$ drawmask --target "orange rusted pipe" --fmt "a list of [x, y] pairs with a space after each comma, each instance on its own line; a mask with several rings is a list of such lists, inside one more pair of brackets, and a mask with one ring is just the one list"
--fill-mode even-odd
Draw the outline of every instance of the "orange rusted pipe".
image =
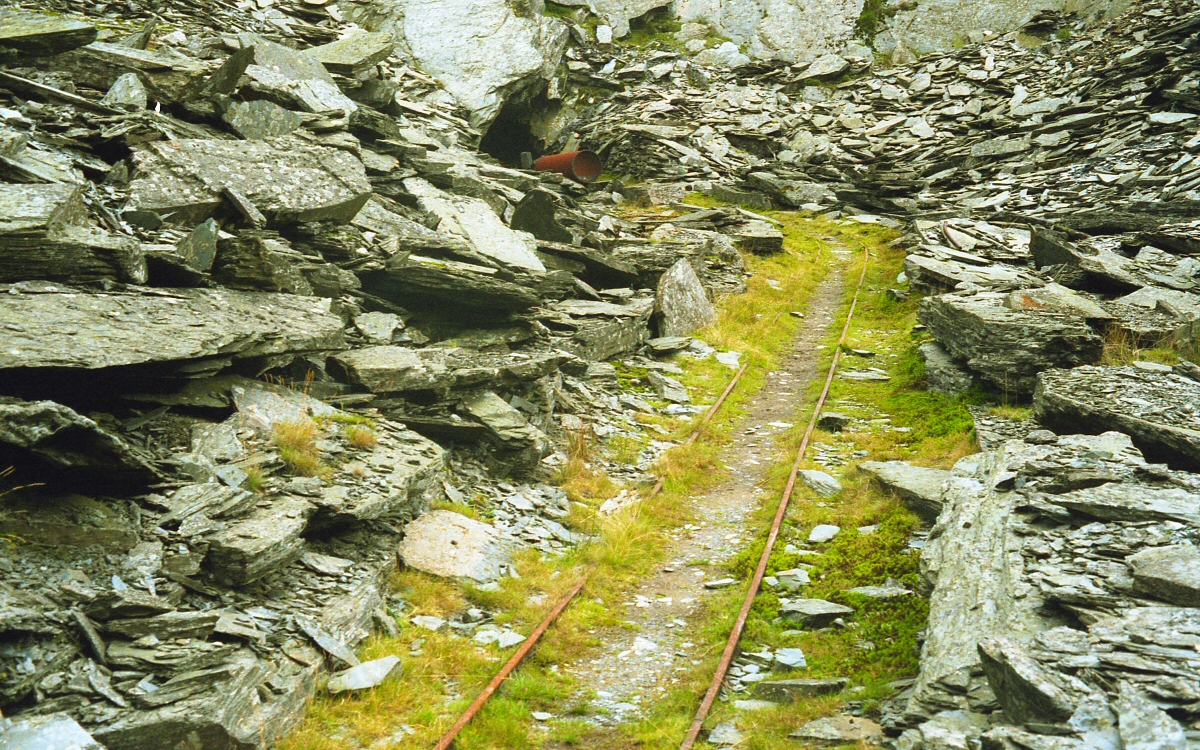
[[602, 172], [602, 163], [600, 157], [594, 152], [584, 150], [544, 156], [538, 159], [534, 164], [534, 171], [552, 171], [584, 184], [593, 182]]
[[849, 312], [824, 385], [799, 448], [786, 486], [784, 490], [762, 554], [740, 611], [731, 632], [714, 676], [684, 740], [680, 746], [680, 750], [691, 750], [702, 730], [703, 724], [717, 697], [729, 668], [764, 575], [797, 481], [799, 469], [809, 444], [831, 386], [864, 280], [869, 260], [869, 249], [864, 244], [864, 262]]

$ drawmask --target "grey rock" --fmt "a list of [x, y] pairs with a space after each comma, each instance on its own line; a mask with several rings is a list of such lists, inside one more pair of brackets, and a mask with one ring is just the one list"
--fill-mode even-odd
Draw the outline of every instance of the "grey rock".
[[881, 726], [868, 719], [842, 715], [818, 718], [811, 721], [789, 734], [789, 738], [798, 739], [812, 746], [823, 747], [833, 747], [841, 745], [878, 745], [884, 740]]
[[111, 488], [126, 485], [147, 485], [158, 481], [159, 475], [144, 456], [116, 435], [102, 428], [94, 421], [63, 405], [50, 401], [31, 402], [9, 397], [0, 397], [0, 444], [28, 452], [72, 481], [86, 481]]
[[4, 750], [104, 750], [103, 746], [98, 743], [88, 732], [66, 713], [53, 713], [37, 716], [25, 716], [14, 719], [0, 719], [0, 726], [3, 730], [0, 734], [0, 747]]
[[999, 637], [979, 642], [978, 649], [982, 666], [992, 690], [1010, 720], [1022, 723], [1035, 722], [1054, 723], [1068, 720], [1075, 711], [1075, 702], [1069, 694], [1060, 687], [1047, 671], [1025, 653], [1021, 646], [1009, 638]]
[[802, 650], [798, 648], [784, 648], [776, 651], [774, 655], [774, 663], [787, 669], [798, 669], [806, 666], [807, 664], [805, 656]]
[[775, 576], [781, 586], [788, 591], [796, 591], [810, 584], [810, 579], [807, 571], [799, 568], [776, 572]]
[[556, 219], [557, 204], [552, 193], [542, 189], [528, 191], [515, 207], [510, 224], [513, 229], [526, 232], [541, 240], [571, 245], [577, 242], [574, 234]]
[[840, 532], [840, 527], [828, 524], [819, 524], [812, 529], [807, 538], [810, 543], [823, 543], [833, 540]]
[[658, 283], [657, 294], [657, 308], [662, 317], [658, 327], [659, 336], [686, 336], [715, 322], [717, 315], [691, 263], [685, 260], [680, 260], [664, 273]]
[[558, 328], [569, 331], [569, 336], [559, 345], [584, 359], [594, 361], [601, 361], [634, 349], [640, 344], [650, 338], [649, 324], [654, 303], [652, 298], [636, 298], [628, 304], [623, 305], [583, 300], [566, 300], [549, 306], [547, 319]]
[[258, 140], [289, 135], [297, 130], [301, 125], [301, 119], [299, 115], [265, 99], [259, 99], [246, 102], [233, 102], [222, 114], [222, 119], [233, 131], [246, 140]]
[[655, 389], [660, 398], [670, 402], [682, 404], [691, 402], [687, 390], [680, 382], [655, 371], [650, 371], [647, 377], [650, 383]]
[[[842, 484], [833, 476], [825, 472], [817, 470], [801, 470], [800, 475], [806, 485], [823, 497], [830, 497], [842, 491]], [[810, 541], [828, 541], [828, 539], [820, 539], [814, 540], [810, 534]], [[815, 528], [813, 533], [817, 533]]]
[[374, 16], [369, 27], [394, 32], [397, 42], [405, 46], [409, 59], [425, 72], [440, 82], [470, 114], [471, 125], [484, 129], [494, 119], [507, 99], [528, 90], [557, 68], [569, 36], [568, 27], [561, 21], [536, 14], [517, 14], [513, 7], [501, 0], [437, 2], [426, 0], [404, 0], [394, 4], [369, 9]]
[[1200, 469], [1200, 420], [1178, 405], [1195, 402], [1200, 396], [1200, 383], [1177, 376], [1152, 372], [1133, 366], [1083, 367], [1070, 370], [1048, 370], [1038, 376], [1034, 402], [1034, 416], [1041, 423], [1060, 432], [1101, 432], [1115, 429], [1127, 433], [1148, 458], [1193, 471]]
[[92, 42], [98, 33], [95, 25], [63, 16], [33, 13], [14, 8], [0, 9], [0, 47], [12, 49], [31, 57], [61, 53]]
[[47, 60], [50, 67], [68, 74], [75, 82], [101, 90], [111, 89], [126, 75], [135, 75], [146, 90], [150, 100], [156, 103], [173, 104], [189, 98], [211, 68], [211, 64], [185, 55], [169, 54], [161, 50], [149, 50], [103, 42], [95, 42]]
[[361, 161], [343, 150], [306, 143], [290, 136], [252, 141], [235, 141], [184, 139], [158, 142], [134, 150], [135, 178], [129, 188], [128, 209], [150, 212], [175, 222], [197, 223], [207, 219], [222, 202], [222, 191], [230, 187], [240, 192], [272, 221], [285, 222], [329, 220], [344, 223], [351, 221], [368, 200], [372, 190]]
[[124, 73], [114, 82], [100, 102], [103, 105], [130, 111], [138, 111], [146, 109], [148, 102], [148, 93], [140, 78], [135, 73]]
[[512, 454], [516, 470], [531, 471], [548, 452], [548, 443], [544, 434], [528, 422], [522, 414], [493, 392], [485, 391], [464, 399], [462, 409], [480, 422], [487, 428], [490, 437], [507, 453]]
[[[254, 35], [245, 34], [240, 37], [244, 54], [232, 56], [225, 66], [243, 67], [241, 73], [249, 82], [250, 89], [262, 96], [314, 113], [335, 110], [354, 112], [359, 106], [343, 94], [326, 68], [307, 51], [296, 51]], [[223, 71], [217, 71], [216, 76], [224, 75]]]
[[1164, 711], [1153, 703], [1135, 687], [1123, 684], [1120, 695], [1112, 702], [1118, 716], [1120, 737], [1125, 750], [1184, 750], [1191, 745], [1182, 726]]
[[418, 615], [410, 618], [411, 622], [418, 627], [435, 632], [439, 632], [445, 629], [447, 623], [445, 619], [439, 617], [426, 615]]
[[[63, 495], [56, 492], [41, 493], [34, 489], [26, 489], [5, 501], [5, 512], [0, 519], [0, 533], [23, 540], [29, 544], [48, 546], [95, 546], [122, 554], [134, 547], [139, 541], [138, 530], [132, 518], [118, 506], [78, 494]], [[77, 480], [83, 488], [94, 490], [106, 488], [123, 489], [119, 470], [110, 475], [101, 471]], [[71, 483], [71, 478], [52, 474], [57, 480], [54, 484]], [[92, 459], [103, 457], [103, 452], [98, 452]]]
[[406, 527], [405, 536], [398, 553], [405, 565], [437, 576], [467, 579], [480, 584], [487, 584], [500, 576], [512, 553], [512, 543], [503, 537], [491, 526], [450, 511], [435, 510], [425, 514]]
[[720, 747], [737, 745], [744, 741], [745, 737], [737, 728], [733, 722], [722, 722], [708, 732], [708, 740], [709, 744]]
[[219, 581], [228, 586], [242, 586], [295, 561], [303, 552], [304, 542], [301, 536], [315, 508], [309, 501], [296, 498], [283, 498], [232, 524], [227, 528], [209, 537], [209, 550], [203, 565]]
[[1174, 545], [1143, 550], [1125, 559], [1132, 569], [1135, 590], [1149, 597], [1162, 600], [1181, 607], [1200, 607], [1200, 550], [1190, 545]]
[[539, 273], [545, 272], [546, 268], [536, 254], [536, 243], [530, 234], [508, 228], [487, 202], [481, 199], [446, 193], [421, 178], [411, 178], [404, 181], [405, 188], [417, 198], [422, 208], [440, 219], [438, 231], [467, 239], [476, 251], [503, 268]]
[[[178, 289], [165, 296], [134, 291], [115, 294], [97, 294], [60, 291], [32, 294], [5, 294], [5, 304], [0, 307], [0, 369], [50, 367], [92, 369], [157, 362], [174, 362], [212, 358], [251, 357], [302, 351], [336, 350], [343, 347], [342, 320], [330, 313], [329, 300], [280, 294]], [[40, 324], [35, 331], [28, 323], [36, 320]]]
[[1111, 320], [1113, 316], [1095, 301], [1057, 283], [1051, 283], [1039, 288], [1015, 291], [1008, 294], [1004, 301], [1005, 306], [1014, 311], [1049, 309], [1054, 311], [1095, 321]]
[[1039, 371], [1053, 367], [1072, 367], [1099, 361], [1103, 341], [1082, 319], [1046, 311], [1035, 312], [1010, 310], [1003, 306], [1004, 295], [984, 292], [968, 297], [949, 295], [926, 298], [920, 303], [919, 318], [951, 355], [1002, 391], [1017, 394], [1031, 394], [1035, 389]]
[[370, 689], [377, 686], [390, 677], [400, 672], [400, 658], [395, 656], [387, 656], [380, 659], [372, 660], [333, 675], [325, 687], [332, 694]]
[[391, 35], [386, 33], [359, 32], [326, 44], [308, 49], [306, 53], [319, 62], [330, 72], [347, 76], [353, 76], [387, 59], [393, 52], [395, 45]]
[[957, 710], [940, 712], [918, 726], [917, 730], [925, 747], [931, 750], [948, 750], [969, 747], [971, 742], [978, 739], [989, 727], [990, 721], [988, 715], [967, 711]]
[[831, 679], [805, 679], [767, 680], [759, 682], [755, 685], [753, 690], [755, 695], [765, 700], [780, 703], [791, 703], [800, 698], [817, 697], [839, 693], [849, 684], [845, 678], [835, 678]]
[[837, 412], [823, 412], [818, 421], [818, 427], [824, 430], [832, 432], [842, 431], [850, 422], [852, 418], [848, 415]]
[[835, 619], [853, 614], [852, 608], [823, 600], [815, 599], [799, 599], [789, 601], [780, 608], [780, 615], [784, 620], [797, 623], [808, 629], [819, 629], [831, 625]]
[[955, 475], [950, 471], [913, 466], [901, 461], [890, 461], [886, 462], [863, 462], [858, 465], [858, 469], [881, 484], [885, 490], [895, 493], [912, 511], [928, 522], [935, 522], [942, 509], [942, 498], [944, 484]]
[[845, 59], [835, 54], [829, 53], [817, 58], [803, 71], [802, 78], [807, 79], [828, 80], [836, 78], [842, 75], [849, 69], [850, 65]]
[[854, 594], [878, 600], [886, 600], [911, 595], [912, 592], [893, 579], [889, 579], [882, 585], [874, 585], [855, 587], [846, 590], [846, 593]]
[[538, 305], [542, 301], [533, 284], [518, 283], [511, 275], [502, 274], [497, 268], [476, 264], [416, 255], [398, 256], [389, 260], [385, 271], [373, 275], [364, 280], [364, 288], [383, 297], [411, 306], [421, 305], [447, 314], [462, 314], [464, 310], [473, 312], [477, 317], [481, 311], [515, 312], [527, 310]]
[[161, 640], [168, 640], [177, 638], [206, 640], [213, 631], [221, 616], [220, 612], [208, 611], [206, 612], [170, 612], [147, 618], [115, 619], [105, 623], [105, 632], [133, 640], [152, 635]]

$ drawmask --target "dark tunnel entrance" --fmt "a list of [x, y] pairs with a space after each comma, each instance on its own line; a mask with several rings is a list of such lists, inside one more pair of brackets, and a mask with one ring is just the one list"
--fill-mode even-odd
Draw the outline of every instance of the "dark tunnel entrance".
[[509, 103], [504, 106], [481, 140], [479, 150], [492, 156], [507, 166], [516, 168], [520, 167], [520, 156], [522, 152], [529, 152], [536, 158], [540, 153], [540, 145], [531, 130], [529, 122], [530, 110], [528, 104], [516, 105]]

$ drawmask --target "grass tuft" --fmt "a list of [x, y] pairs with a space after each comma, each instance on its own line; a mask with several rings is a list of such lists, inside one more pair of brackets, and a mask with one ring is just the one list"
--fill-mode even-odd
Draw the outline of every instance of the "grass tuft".
[[322, 464], [316, 442], [318, 428], [315, 422], [310, 419], [302, 419], [293, 421], [276, 423], [273, 430], [273, 441], [279, 451], [280, 458], [295, 475], [308, 477], [317, 476], [327, 468]]

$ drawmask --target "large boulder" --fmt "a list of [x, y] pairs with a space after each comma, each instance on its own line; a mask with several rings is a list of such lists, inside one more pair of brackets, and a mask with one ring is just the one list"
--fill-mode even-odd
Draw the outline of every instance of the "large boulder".
[[546, 18], [537, 13], [518, 14], [513, 4], [502, 0], [402, 0], [386, 3], [375, 0], [354, 0], [347, 9], [348, 18], [373, 31], [392, 32], [405, 57], [441, 83], [471, 115], [472, 125], [485, 129], [499, 113], [506, 100], [549, 79], [557, 68], [568, 40], [568, 26], [556, 19]]
[[491, 583], [507, 569], [513, 550], [513, 543], [489, 525], [448, 510], [433, 510], [406, 526], [404, 539], [398, 551], [399, 557], [406, 566], [437, 576], [460, 579], [479, 584]]
[[1006, 294], [982, 292], [968, 296], [949, 294], [921, 300], [919, 319], [948, 352], [997, 388], [1011, 394], [1032, 394], [1036, 386], [1038, 372], [1054, 367], [1070, 367], [1097, 362], [1102, 354], [1103, 342], [1083, 318], [1046, 309], [1028, 310], [1012, 310], [1005, 304]]
[[208, 218], [224, 200], [223, 193], [231, 188], [246, 198], [269, 219], [277, 222], [322, 221], [350, 222], [365, 205], [372, 192], [362, 161], [344, 150], [313, 144], [290, 137], [247, 141], [187, 139], [155, 142], [134, 151], [134, 181], [130, 184], [127, 210], [150, 212], [175, 223], [196, 224]]
[[678, 18], [686, 23], [707, 23], [716, 33], [744, 46], [750, 56], [759, 59], [776, 59], [791, 63], [812, 61], [841, 49], [852, 36], [856, 22], [863, 8], [863, 0], [828, 0], [818, 3], [807, 3], [796, 0], [743, 0], [739, 2], [722, 2], [718, 0], [678, 0], [676, 13]]
[[1200, 383], [1174, 373], [1167, 367], [1153, 363], [1138, 363], [1130, 366], [1086, 367], [1047, 370], [1038, 376], [1034, 402], [1034, 416], [1042, 423], [1054, 430], [1097, 433], [1115, 429], [1128, 434], [1148, 458], [1191, 471], [1200, 471], [1200, 420], [1191, 407], [1200, 401]]

